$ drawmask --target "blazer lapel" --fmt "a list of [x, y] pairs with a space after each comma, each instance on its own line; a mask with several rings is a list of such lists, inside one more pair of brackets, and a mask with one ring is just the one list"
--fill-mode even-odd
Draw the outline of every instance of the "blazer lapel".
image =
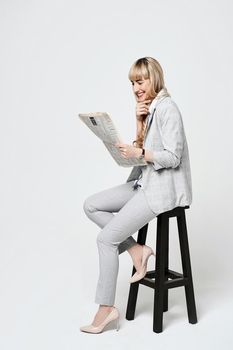
[[148, 131], [151, 125], [155, 112], [156, 108], [155, 107], [152, 113], [151, 118], [150, 117], [149, 122], [147, 122], [145, 133], [144, 135], [144, 139], [145, 139], [148, 133]]

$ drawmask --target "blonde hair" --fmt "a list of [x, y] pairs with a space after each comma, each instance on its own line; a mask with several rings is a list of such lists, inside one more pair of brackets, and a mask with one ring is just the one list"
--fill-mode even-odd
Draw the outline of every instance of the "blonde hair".
[[[128, 77], [130, 81], [134, 81], [142, 79], [149, 79], [151, 83], [150, 96], [152, 99], [157, 98], [164, 96], [170, 96], [165, 86], [163, 70], [159, 62], [155, 59], [151, 57], [143, 57], [135, 61], [129, 70]], [[138, 147], [142, 148], [143, 146], [147, 116], [145, 114], [142, 121], [142, 128], [141, 132], [137, 136], [136, 143]]]

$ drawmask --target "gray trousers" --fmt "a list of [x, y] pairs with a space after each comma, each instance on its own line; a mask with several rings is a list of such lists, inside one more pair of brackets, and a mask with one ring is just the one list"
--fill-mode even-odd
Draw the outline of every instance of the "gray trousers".
[[147, 202], [143, 189], [140, 187], [133, 189], [134, 180], [121, 184], [94, 194], [90, 196], [84, 201], [83, 208], [88, 218], [97, 224], [101, 229], [97, 236], [96, 240], [99, 254], [99, 276], [95, 298], [95, 303], [105, 305], [114, 305], [118, 272], [119, 268], [119, 254], [136, 244], [136, 240], [131, 236], [147, 223], [157, 216], [150, 208]]

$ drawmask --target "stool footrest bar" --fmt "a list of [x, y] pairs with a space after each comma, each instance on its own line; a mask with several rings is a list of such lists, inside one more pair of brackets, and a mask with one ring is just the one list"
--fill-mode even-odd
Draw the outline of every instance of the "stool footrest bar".
[[[188, 278], [184, 277], [182, 274], [172, 270], [168, 270], [168, 271], [169, 272], [165, 273], [165, 277], [170, 278], [170, 280], [168, 279], [164, 281], [164, 284], [163, 289], [167, 289], [184, 286], [188, 284]], [[143, 279], [138, 282], [139, 283], [143, 285], [145, 285], [151, 288], [155, 289], [156, 270], [151, 270], [153, 271], [148, 271]]]

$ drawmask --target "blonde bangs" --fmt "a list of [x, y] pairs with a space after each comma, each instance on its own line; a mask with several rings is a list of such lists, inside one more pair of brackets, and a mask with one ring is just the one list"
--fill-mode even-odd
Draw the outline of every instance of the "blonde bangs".
[[130, 81], [134, 81], [142, 79], [148, 79], [149, 77], [149, 72], [146, 66], [143, 62], [137, 62], [131, 66], [128, 76], [128, 77]]

